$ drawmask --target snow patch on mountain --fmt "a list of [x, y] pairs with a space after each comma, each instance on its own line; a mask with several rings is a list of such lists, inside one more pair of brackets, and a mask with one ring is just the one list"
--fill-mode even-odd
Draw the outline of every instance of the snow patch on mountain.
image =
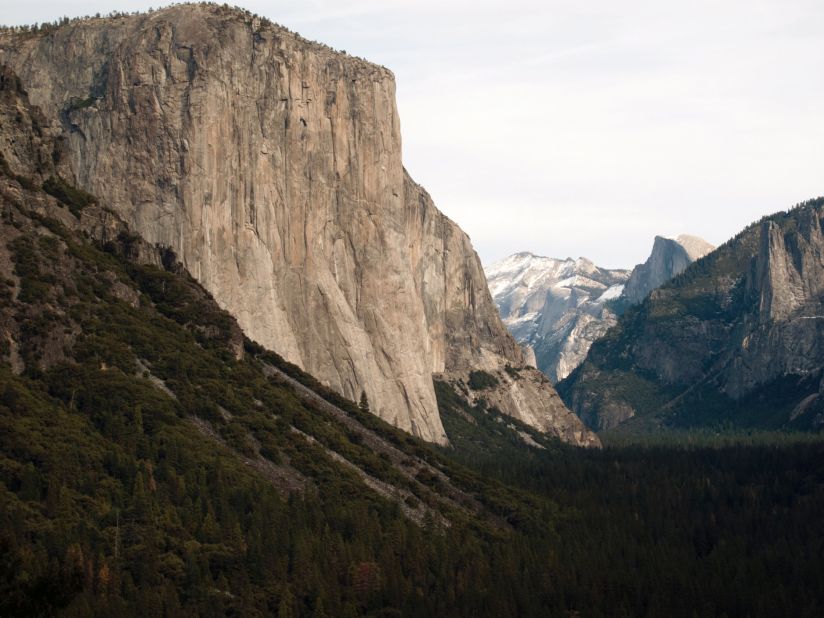
[[504, 322], [519, 342], [535, 352], [537, 366], [554, 381], [562, 379], [583, 360], [592, 342], [614, 322], [614, 315], [607, 305], [608, 301], [619, 297], [629, 274], [626, 270], [601, 268], [586, 258], [556, 259], [521, 251], [485, 268], [490, 290]]
[[624, 284], [617, 284], [611, 286], [604, 291], [604, 293], [599, 296], [596, 302], [600, 303], [604, 303], [608, 301], [617, 299], [621, 296], [624, 289]]

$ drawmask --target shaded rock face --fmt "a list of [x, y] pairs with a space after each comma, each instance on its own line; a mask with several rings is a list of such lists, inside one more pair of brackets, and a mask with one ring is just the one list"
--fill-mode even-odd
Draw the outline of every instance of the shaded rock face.
[[518, 366], [524, 365], [523, 353], [501, 322], [484, 277], [482, 266], [468, 236], [453, 222], [436, 208], [429, 195], [407, 175], [405, 179], [405, 199], [407, 234], [413, 278], [421, 301], [428, 330], [429, 355], [432, 373], [467, 371], [474, 368], [499, 368], [502, 362], [510, 362]]
[[742, 337], [738, 356], [726, 372], [725, 392], [738, 399], [757, 386], [784, 375], [810, 375], [820, 372], [824, 363], [824, 232], [824, 211], [820, 208], [804, 208], [794, 213], [791, 226], [778, 221], [766, 220], [760, 226], [758, 252], [746, 282], [748, 290], [755, 295], [758, 303], [757, 312], [753, 319], [751, 331]]
[[600, 268], [585, 258], [561, 260], [539, 256], [526, 252], [513, 255], [486, 268], [486, 274], [489, 286], [504, 323], [518, 342], [534, 351], [536, 366], [554, 382], [561, 380], [583, 361], [592, 343], [605, 333], [615, 323], [616, 315], [607, 302], [619, 298], [629, 274], [626, 270]]
[[675, 239], [656, 236], [651, 254], [645, 263], [637, 265], [632, 271], [623, 291], [624, 298], [631, 304], [641, 303], [649, 293], [685, 270], [691, 263], [712, 251], [716, 247], [697, 237], [688, 235], [680, 235]]
[[402, 168], [400, 127], [394, 99], [394, 78], [388, 70], [336, 52], [237, 11], [211, 6], [181, 6], [139, 16], [74, 22], [45, 35], [0, 34], [0, 60], [15, 67], [35, 103], [67, 130], [68, 160], [79, 184], [104, 200], [150, 242], [170, 246], [187, 268], [237, 320], [248, 335], [356, 401], [365, 391], [373, 413], [429, 441], [446, 443], [432, 384], [432, 372], [466, 372], [474, 365], [522, 364], [522, 354], [500, 323], [488, 293], [479, 262], [465, 234], [438, 211]]
[[724, 423], [748, 427], [813, 429], [824, 427], [824, 401], [821, 397], [821, 380], [824, 368], [824, 202], [821, 198], [763, 220], [691, 266], [671, 282], [652, 292], [640, 306], [627, 311], [605, 338], [594, 344], [585, 362], [558, 387], [564, 399], [591, 427], [602, 429], [625, 425], [637, 428], [643, 425], [703, 426]]

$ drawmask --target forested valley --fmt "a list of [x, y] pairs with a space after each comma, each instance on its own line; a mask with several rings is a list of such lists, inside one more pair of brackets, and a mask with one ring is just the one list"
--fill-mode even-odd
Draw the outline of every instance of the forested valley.
[[[820, 616], [824, 607], [824, 443], [816, 435], [680, 436], [656, 443], [620, 443], [607, 437], [604, 450], [567, 447], [479, 402], [471, 407], [449, 384], [436, 384], [440, 410], [451, 445], [442, 449], [420, 441], [368, 413], [368, 400], [349, 402], [279, 356], [244, 337], [238, 325], [186, 271], [171, 250], [146, 243], [99, 201], [61, 176], [61, 151], [13, 73], [0, 73], [0, 127], [14, 148], [0, 159], [0, 597], [1, 616], [724, 616]], [[483, 390], [489, 383], [477, 378], [470, 387]]]

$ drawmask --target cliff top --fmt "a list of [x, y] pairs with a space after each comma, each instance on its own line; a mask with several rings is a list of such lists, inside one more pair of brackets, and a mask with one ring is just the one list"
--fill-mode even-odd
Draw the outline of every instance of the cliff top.
[[245, 24], [257, 41], [269, 35], [296, 45], [306, 47], [317, 53], [343, 59], [356, 71], [394, 81], [394, 74], [387, 68], [359, 57], [350, 55], [344, 50], [336, 50], [325, 44], [308, 39], [282, 25], [240, 7], [208, 2], [183, 2], [144, 12], [112, 12], [106, 15], [99, 14], [73, 18], [64, 17], [54, 22], [21, 26], [0, 26], [0, 48], [19, 46], [27, 40], [53, 34], [66, 28], [76, 29], [81, 28], [91, 29], [106, 28], [115, 32], [124, 30], [128, 32], [144, 31], [159, 22], [166, 22], [178, 26], [197, 26], [197, 20], [204, 21], [213, 27], [232, 22]]
[[662, 242], [675, 243], [684, 249], [692, 262], [715, 250], [715, 246], [701, 238], [696, 236], [685, 234], [681, 234], [676, 237], [656, 236], [654, 245], [657, 246]]

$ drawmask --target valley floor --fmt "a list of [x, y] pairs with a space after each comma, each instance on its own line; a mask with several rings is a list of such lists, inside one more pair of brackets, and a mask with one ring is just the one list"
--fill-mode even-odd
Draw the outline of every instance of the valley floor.
[[522, 438], [489, 412], [450, 405], [442, 387], [438, 394], [450, 410], [445, 416], [445, 426], [455, 447], [452, 457], [484, 475], [552, 501], [564, 509], [557, 528], [559, 541], [547, 557], [552, 573], [553, 609], [559, 613], [570, 611], [588, 616], [819, 616], [824, 608], [824, 435], [766, 432], [740, 435], [678, 434], [653, 438], [604, 436], [604, 450], [582, 450], [544, 442], [545, 449], [525, 449]]

